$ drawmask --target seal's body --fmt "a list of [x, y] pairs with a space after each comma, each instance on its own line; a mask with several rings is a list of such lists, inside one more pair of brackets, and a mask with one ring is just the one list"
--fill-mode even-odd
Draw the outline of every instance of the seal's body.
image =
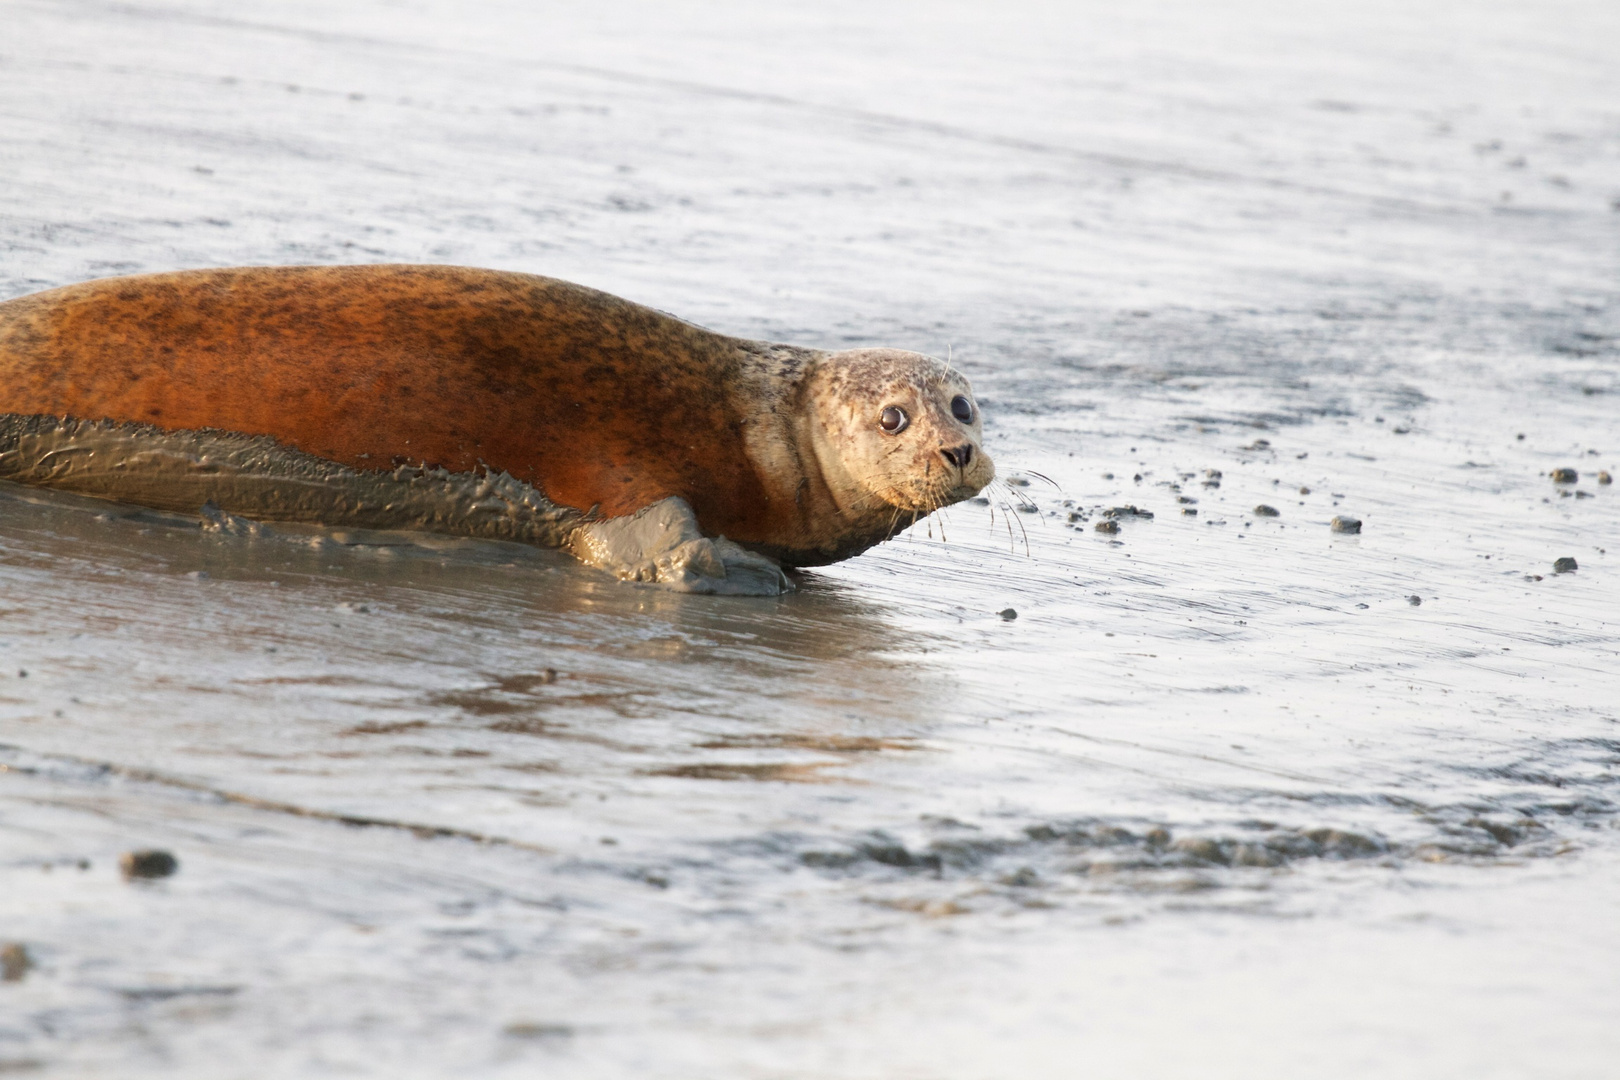
[[[269, 438], [283, 447], [369, 476], [412, 464], [453, 474], [506, 473], [588, 520], [621, 517], [673, 496], [687, 500], [704, 534], [723, 536], [792, 566], [824, 563], [863, 551], [919, 515], [977, 493], [994, 473], [979, 447], [979, 417], [966, 382], [938, 360], [894, 350], [819, 351], [730, 338], [594, 290], [539, 276], [438, 266], [354, 266], [207, 270], [100, 280], [0, 303], [0, 416], [106, 421], [162, 432], [222, 431]], [[890, 432], [895, 408], [904, 422]], [[255, 517], [253, 505], [231, 509]]]

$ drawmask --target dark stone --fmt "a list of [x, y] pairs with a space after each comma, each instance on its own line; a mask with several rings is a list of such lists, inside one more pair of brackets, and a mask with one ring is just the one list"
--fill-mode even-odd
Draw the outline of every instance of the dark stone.
[[897, 868], [939, 870], [942, 862], [937, 855], [929, 854], [914, 855], [899, 843], [876, 842], [862, 845], [859, 853], [866, 858], [877, 863]]
[[1255, 507], [1253, 511], [1254, 515], [1258, 517], [1280, 517], [1279, 511], [1275, 508], [1265, 504], [1260, 504]]
[[1578, 570], [1578, 564], [1575, 558], [1571, 557], [1562, 557], [1554, 561], [1554, 574], [1560, 574], [1572, 572]]
[[1352, 517], [1344, 516], [1336, 516], [1331, 520], [1330, 527], [1332, 532], [1347, 534], [1360, 534], [1362, 525], [1360, 520]]
[[1096, 532], [1108, 534], [1116, 534], [1120, 532], [1120, 527], [1117, 521], [1110, 519], [1096, 523], [1095, 527]]
[[998, 613], [1000, 618], [1007, 621], [1011, 621], [1018, 618], [1018, 614], [1015, 609], [1010, 607], [1002, 610]]
[[1568, 484], [1572, 484], [1577, 482], [1580, 477], [1576, 469], [1565, 467], [1553, 469], [1550, 475], [1555, 483]]
[[175, 856], [169, 852], [157, 849], [126, 852], [120, 858], [120, 867], [126, 879], [152, 879], [168, 877], [177, 872], [179, 864]]
[[33, 960], [24, 944], [17, 942], [10, 942], [0, 947], [0, 981], [11, 982], [21, 981], [33, 966]]

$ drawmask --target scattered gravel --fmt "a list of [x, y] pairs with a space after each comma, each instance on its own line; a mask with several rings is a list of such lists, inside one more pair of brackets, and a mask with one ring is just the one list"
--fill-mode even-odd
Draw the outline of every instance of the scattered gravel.
[[149, 849], [126, 852], [120, 858], [119, 866], [126, 879], [154, 879], [168, 877], [176, 873], [179, 867], [178, 861], [172, 853], [158, 849]]

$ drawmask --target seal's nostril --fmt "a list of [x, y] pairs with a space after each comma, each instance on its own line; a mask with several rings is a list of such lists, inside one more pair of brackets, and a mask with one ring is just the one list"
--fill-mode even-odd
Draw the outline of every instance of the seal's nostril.
[[941, 448], [940, 453], [951, 465], [964, 469], [968, 466], [972, 459], [973, 453], [973, 447], [970, 443], [954, 448]]

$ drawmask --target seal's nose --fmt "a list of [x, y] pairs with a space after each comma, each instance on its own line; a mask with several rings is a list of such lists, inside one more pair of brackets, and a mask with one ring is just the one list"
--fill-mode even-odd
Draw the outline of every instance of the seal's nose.
[[973, 453], [973, 447], [970, 443], [953, 448], [942, 448], [940, 452], [947, 462], [960, 469], [966, 469], [972, 459]]

